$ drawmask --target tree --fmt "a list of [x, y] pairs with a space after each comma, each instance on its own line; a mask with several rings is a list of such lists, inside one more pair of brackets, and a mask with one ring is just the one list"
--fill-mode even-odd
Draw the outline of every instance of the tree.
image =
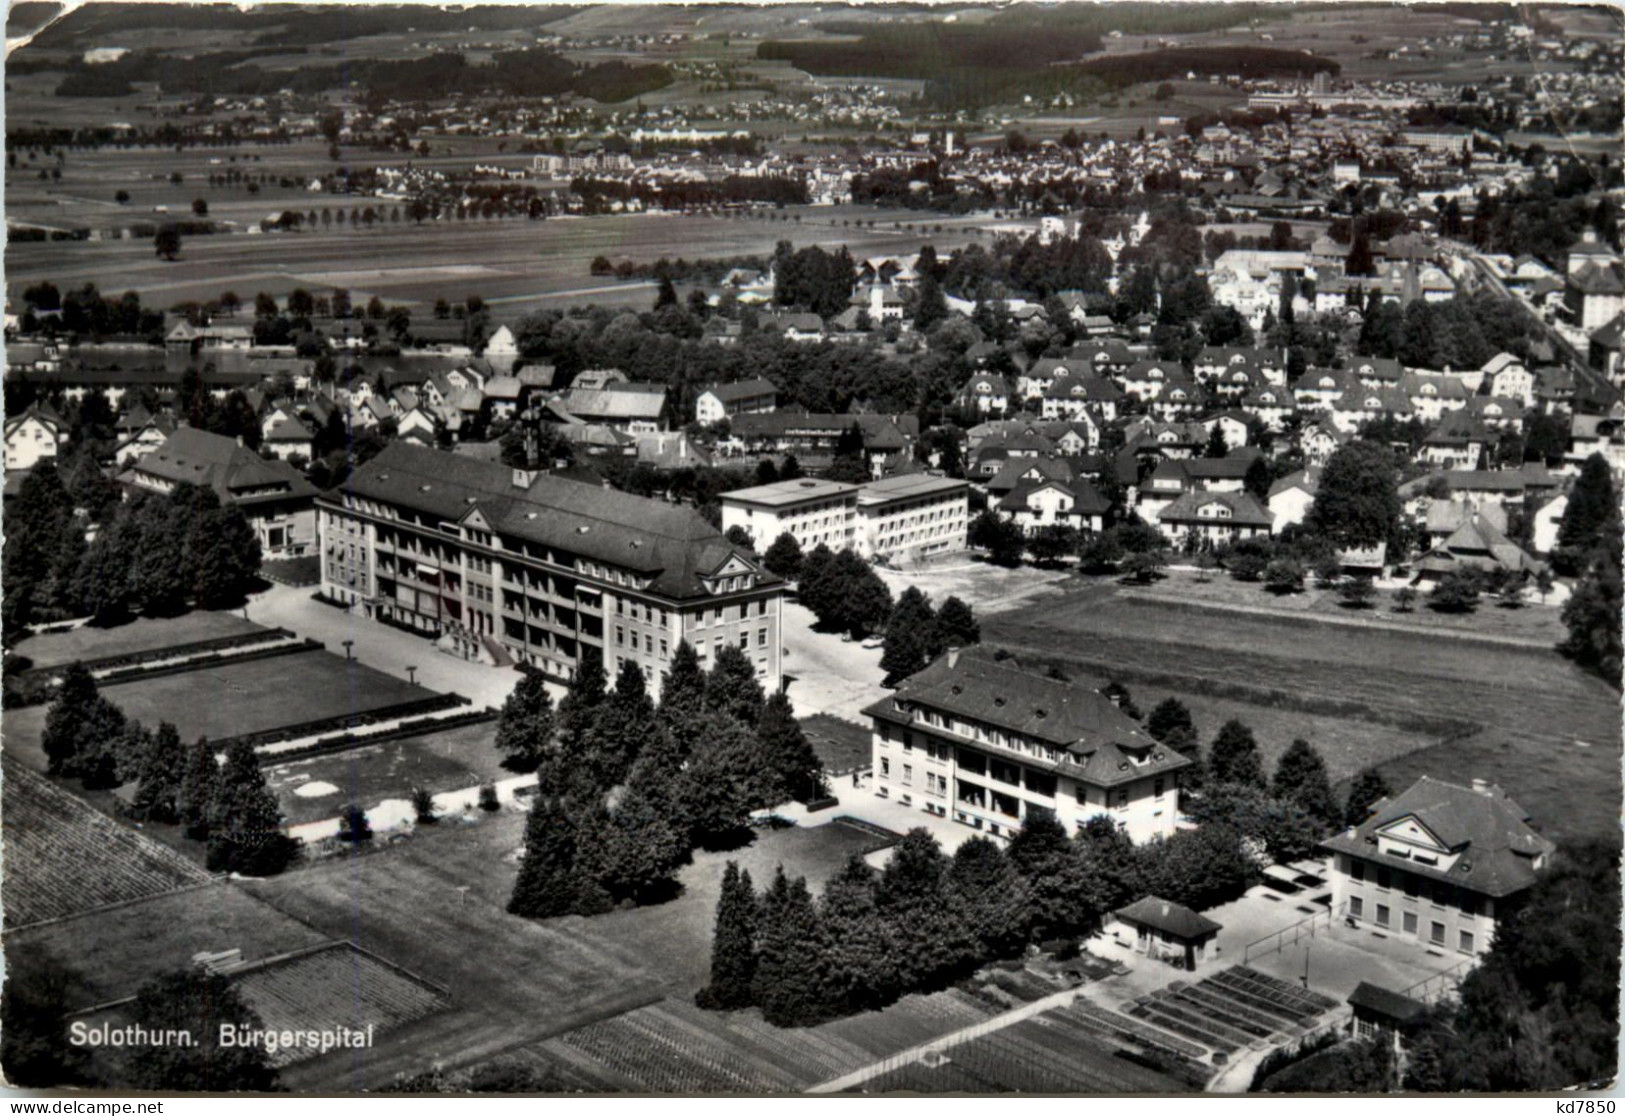
[[615, 687], [603, 700], [596, 711], [587, 761], [594, 785], [602, 791], [623, 783], [629, 773], [643, 744], [655, 731], [655, 706], [647, 691], [643, 670], [633, 660], [627, 659], [617, 671]]
[[167, 261], [174, 261], [179, 254], [181, 249], [181, 236], [178, 226], [171, 224], [167, 224], [160, 227], [155, 234], [154, 240], [155, 254]]
[[7, 968], [4, 996], [0, 1001], [0, 1064], [4, 1065], [6, 1078], [13, 1087], [44, 1089], [87, 1084], [86, 1049], [70, 1041], [68, 992], [74, 975], [62, 966], [51, 952], [43, 951], [30, 957], [27, 965], [13, 964]]
[[1428, 606], [1436, 611], [1451, 613], [1470, 613], [1477, 605], [1480, 593], [1479, 581], [1475, 573], [1462, 569], [1450, 570], [1440, 579], [1429, 595]]
[[919, 296], [914, 309], [914, 325], [917, 330], [925, 332], [948, 318], [949, 309], [941, 287], [936, 277], [928, 272], [921, 277], [918, 292]]
[[557, 794], [579, 781], [589, 778], [589, 756], [592, 732], [596, 722], [597, 712], [605, 697], [607, 683], [601, 659], [594, 655], [588, 655], [580, 662], [566, 694], [559, 704], [555, 720], [558, 740], [556, 770], [544, 773], [543, 780], [549, 790]]
[[47, 759], [48, 774], [72, 777], [79, 775], [81, 767], [81, 755], [89, 746], [87, 735], [93, 709], [100, 699], [93, 675], [80, 663], [76, 662], [69, 665], [62, 673], [58, 687], [47, 713], [42, 739], [42, 747]]
[[1000, 846], [986, 836], [975, 836], [962, 843], [952, 858], [947, 879], [959, 898], [969, 929], [977, 941], [981, 955], [985, 957], [1013, 957], [1026, 945], [1032, 910], [1031, 887]]
[[253, 745], [241, 737], [229, 744], [216, 792], [208, 810], [207, 865], [211, 871], [236, 873], [252, 876], [274, 875], [287, 867], [294, 857], [293, 845], [281, 828], [281, 813], [276, 799], [265, 783]]
[[773, 780], [762, 759], [760, 740], [743, 722], [715, 711], [705, 711], [689, 720], [678, 735], [685, 737], [689, 752], [679, 791], [680, 810], [694, 844], [709, 846], [738, 836], [753, 810], [766, 808]]
[[935, 839], [923, 827], [910, 830], [896, 846], [876, 885], [876, 908], [887, 925], [896, 949], [899, 987], [910, 991], [937, 987], [960, 972], [975, 956], [975, 942], [963, 916], [956, 893], [947, 885], [947, 861]]
[[538, 793], [532, 802], [526, 823], [524, 846], [518, 875], [507, 908], [509, 913], [528, 918], [547, 918], [569, 913], [574, 909], [576, 896], [575, 861], [575, 836], [572, 826], [560, 810], [557, 800], [550, 795]]
[[1166, 558], [1161, 551], [1139, 551], [1128, 555], [1119, 565], [1120, 572], [1129, 579], [1138, 583], [1149, 583], [1160, 576], [1167, 563]]
[[936, 643], [943, 649], [951, 647], [965, 647], [980, 643], [981, 636], [979, 624], [971, 607], [956, 596], [949, 596], [938, 611], [936, 618]]
[[1406, 585], [1395, 590], [1393, 594], [1396, 610], [1400, 612], [1412, 612], [1418, 593], [1413, 587]]
[[781, 865], [761, 901], [756, 933], [757, 955], [752, 998], [762, 1007], [764, 1020], [778, 1027], [805, 1026], [818, 1022], [824, 1015], [821, 952], [808, 946], [819, 940], [818, 918], [804, 877], [788, 880]]
[[1239, 720], [1233, 719], [1224, 723], [1209, 749], [1209, 771], [1213, 781], [1219, 783], [1242, 783], [1262, 788], [1266, 786], [1266, 780], [1256, 740], [1251, 730]]
[[756, 726], [762, 713], [765, 697], [754, 666], [745, 652], [735, 645], [729, 644], [718, 649], [713, 665], [707, 676], [705, 694], [707, 707], [752, 728]]
[[706, 678], [693, 647], [684, 639], [679, 641], [664, 679], [658, 711], [661, 720], [669, 728], [677, 721], [698, 715], [704, 710]]
[[1358, 575], [1341, 582], [1337, 590], [1339, 597], [1343, 604], [1351, 608], [1360, 609], [1368, 608], [1374, 599], [1376, 591], [1372, 578], [1368, 576]]
[[1215, 422], [1210, 430], [1203, 456], [1210, 459], [1220, 459], [1228, 456], [1229, 448], [1221, 423]]
[[1272, 593], [1281, 594], [1301, 592], [1304, 581], [1304, 568], [1297, 560], [1286, 556], [1269, 561], [1264, 574], [1265, 587]]
[[1393, 794], [1386, 780], [1376, 768], [1367, 768], [1358, 774], [1352, 782], [1345, 805], [1343, 823], [1345, 827], [1357, 827], [1368, 818], [1376, 802]]
[[999, 565], [1012, 567], [1019, 564], [1026, 547], [1026, 539], [1020, 527], [1012, 520], [1006, 519], [990, 508], [980, 513], [971, 523], [968, 530], [968, 541], [970, 546], [986, 551], [990, 560]]
[[1155, 739], [1183, 755], [1189, 756], [1199, 750], [1193, 719], [1188, 708], [1177, 698], [1169, 696], [1152, 709], [1146, 723], [1147, 732]]
[[742, 526], [736, 524], [728, 528], [725, 534], [726, 539], [731, 545], [755, 553], [755, 541], [750, 531]]
[[879, 1009], [892, 1001], [900, 991], [894, 944], [889, 927], [875, 907], [876, 872], [855, 854], [826, 885], [818, 905], [819, 940], [814, 947], [821, 956], [825, 1010], [832, 1015]]
[[1569, 634], [1558, 649], [1619, 687], [1621, 676], [1621, 619], [1622, 597], [1621, 568], [1622, 547], [1620, 533], [1612, 530], [1595, 551], [1589, 567], [1576, 585], [1570, 598], [1563, 607], [1561, 616]]
[[1209, 823], [1192, 830], [1181, 831], [1166, 839], [1153, 840], [1139, 849], [1139, 868], [1145, 893], [1200, 910], [1238, 897], [1245, 892], [1251, 874], [1239, 831], [1229, 825]]
[[141, 757], [138, 776], [139, 785], [132, 805], [132, 812], [141, 820], [173, 825], [180, 821], [179, 807], [182, 783], [187, 761], [186, 752], [175, 726], [168, 722], [160, 722], [157, 730], [150, 738], [145, 754]]
[[925, 593], [911, 585], [900, 596], [887, 623], [880, 666], [886, 672], [881, 685], [892, 687], [921, 670], [928, 664], [937, 622], [937, 618]]
[[1613, 486], [1611, 473], [1606, 461], [1600, 454], [1593, 454], [1585, 461], [1568, 497], [1568, 503], [1560, 523], [1553, 559], [1560, 572], [1573, 575], [1584, 569], [1592, 552], [1609, 534], [1618, 535], [1620, 531], [1618, 496]]
[[196, 967], [165, 974], [141, 987], [128, 1011], [132, 1023], [150, 1033], [167, 1034], [188, 1033], [190, 1041], [133, 1045], [127, 1049], [124, 1070], [119, 1079], [125, 1088], [166, 1092], [267, 1092], [278, 1088], [278, 1077], [264, 1045], [223, 1041], [222, 1032], [238, 1034], [262, 1031], [262, 1019], [243, 1001], [235, 985], [225, 976]]
[[672, 892], [673, 873], [692, 859], [688, 830], [664, 800], [665, 794], [654, 793], [647, 779], [627, 786], [612, 801], [605, 823], [597, 830], [599, 882], [612, 900], [640, 902]]
[[754, 1002], [754, 980], [756, 968], [755, 938], [757, 926], [758, 902], [749, 873], [730, 860], [726, 865], [718, 901], [713, 935], [710, 983], [696, 996], [700, 1007], [718, 1010], [732, 1010], [748, 1006]]
[[824, 785], [822, 764], [794, 715], [788, 693], [776, 691], [765, 703], [757, 729], [757, 734], [763, 760], [775, 776], [782, 793], [792, 799], [805, 803], [823, 795]]
[[1330, 781], [1324, 761], [1317, 751], [1305, 740], [1295, 739], [1278, 761], [1271, 792], [1274, 797], [1295, 803], [1316, 819], [1328, 826], [1337, 824], [1340, 812], [1334, 801]]
[[194, 839], [204, 839], [208, 834], [213, 803], [220, 793], [221, 772], [213, 750], [206, 738], [200, 738], [187, 754], [177, 798], [177, 810], [186, 835]]
[[1028, 547], [1036, 564], [1051, 567], [1076, 550], [1078, 533], [1075, 527], [1064, 524], [1042, 526], [1028, 538]]
[[1367, 548], [1393, 539], [1398, 526], [1401, 508], [1397, 487], [1397, 472], [1392, 453], [1387, 447], [1369, 441], [1354, 441], [1340, 448], [1331, 456], [1322, 472], [1319, 488], [1305, 518], [1305, 529], [1311, 533], [1323, 535], [1339, 548]]
[[763, 565], [772, 573], [788, 581], [794, 581], [799, 577], [803, 562], [803, 554], [800, 546], [792, 534], [782, 531], [762, 556]]

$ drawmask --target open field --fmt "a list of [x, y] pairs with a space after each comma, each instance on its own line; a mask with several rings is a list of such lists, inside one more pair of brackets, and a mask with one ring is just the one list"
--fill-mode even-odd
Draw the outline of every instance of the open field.
[[168, 848], [119, 823], [14, 760], [3, 764], [4, 878], [0, 881], [6, 925], [11, 928], [67, 917], [117, 903], [127, 903], [210, 881], [210, 875]]
[[1205, 581], [1186, 571], [1172, 571], [1167, 578], [1152, 585], [1124, 590], [1137, 598], [1151, 598], [1187, 607], [1208, 602], [1273, 612], [1288, 618], [1325, 619], [1396, 629], [1484, 636], [1525, 641], [1545, 652], [1567, 637], [1559, 606], [1534, 603], [1515, 609], [1505, 608], [1486, 597], [1474, 612], [1465, 614], [1441, 613], [1426, 607], [1424, 592], [1412, 612], [1395, 613], [1391, 590], [1379, 589], [1368, 609], [1348, 609], [1341, 604], [1335, 591], [1309, 585], [1300, 593], [1277, 595], [1267, 591], [1260, 582], [1240, 583], [1218, 570]]
[[[1179, 609], [1125, 599], [1129, 591], [1107, 583], [1073, 585], [1065, 596], [984, 620], [983, 638], [1039, 660], [1053, 659], [1095, 676], [1110, 675], [1130, 686], [1143, 710], [1156, 690], [1176, 692], [1196, 710], [1209, 697], [1241, 704], [1237, 714], [1254, 725], [1266, 750], [1276, 745], [1262, 726], [1265, 716], [1300, 710], [1347, 724], [1347, 762], [1361, 756], [1386, 765], [1396, 759], [1396, 746], [1412, 756], [1390, 776], [1396, 783], [1423, 771], [1458, 782], [1478, 777], [1499, 781], [1554, 838], [1594, 836], [1618, 840], [1620, 718], [1617, 691], [1554, 654], [1389, 630], [1359, 630], [1266, 617], [1214, 612], [1195, 616]], [[1457, 738], [1451, 724], [1479, 725], [1478, 734]], [[1417, 752], [1430, 736], [1452, 735], [1452, 741]]]
[[8, 930], [4, 941], [7, 963], [28, 966], [30, 959], [47, 952], [78, 974], [79, 988], [69, 1006], [81, 1008], [132, 995], [151, 977], [188, 965], [193, 953], [241, 948], [244, 961], [253, 961], [316, 945], [330, 937], [283, 915], [228, 881], [83, 915], [68, 923]]
[[812, 744], [826, 772], [835, 775], [870, 766], [872, 757], [871, 732], [863, 726], [826, 714], [818, 714], [802, 719], [801, 723], [805, 734]]
[[[229, 288], [247, 302], [260, 290], [280, 296], [299, 286], [320, 294], [344, 286], [358, 302], [376, 295], [425, 313], [439, 297], [455, 300], [476, 294], [492, 304], [497, 318], [512, 319], [537, 308], [582, 303], [652, 306], [653, 286], [592, 277], [589, 264], [598, 255], [650, 263], [664, 256], [691, 258], [770, 255], [777, 240], [849, 246], [854, 255], [913, 252], [930, 242], [943, 253], [974, 239], [975, 219], [933, 219], [944, 231], [902, 230], [914, 216], [857, 207], [802, 207], [782, 211], [790, 220], [650, 214], [544, 220], [446, 221], [300, 233], [186, 237], [178, 261], [158, 260], [147, 240], [17, 243], [7, 247], [7, 287], [15, 297], [28, 284], [48, 279], [63, 287], [91, 282], [108, 291], [136, 290], [146, 304], [166, 307], [182, 301], [213, 299]], [[308, 195], [293, 203], [302, 209], [326, 204], [324, 196]], [[877, 221], [863, 230], [838, 223], [860, 219]]]
[[[514, 775], [500, 766], [501, 755], [493, 748], [494, 724], [488, 723], [464, 726], [262, 768], [269, 786], [279, 799], [287, 826], [336, 817], [345, 804], [356, 801], [369, 810], [387, 799], [407, 800], [414, 787], [423, 787], [435, 793], [464, 788]], [[295, 793], [301, 786], [327, 783], [338, 789], [324, 795], [304, 796]]]
[[215, 639], [258, 633], [264, 629], [231, 613], [195, 610], [182, 616], [170, 619], [139, 618], [112, 628], [82, 626], [69, 631], [31, 636], [17, 644], [16, 654], [30, 659], [35, 668], [65, 665], [77, 661], [97, 659], [156, 650]]

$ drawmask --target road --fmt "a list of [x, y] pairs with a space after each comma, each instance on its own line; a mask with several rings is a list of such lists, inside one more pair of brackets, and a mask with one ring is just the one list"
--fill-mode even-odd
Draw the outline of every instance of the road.
[[1508, 289], [1487, 260], [1471, 247], [1458, 242], [1442, 241], [1444, 245], [1465, 260], [1473, 267], [1481, 282], [1497, 295], [1516, 304], [1527, 317], [1535, 323], [1541, 335], [1551, 341], [1557, 352], [1566, 358], [1577, 379], [1584, 382], [1586, 397], [1611, 402], [1619, 397], [1619, 393], [1607, 379], [1589, 364], [1589, 354], [1581, 353], [1570, 341], [1554, 328], [1531, 306]]

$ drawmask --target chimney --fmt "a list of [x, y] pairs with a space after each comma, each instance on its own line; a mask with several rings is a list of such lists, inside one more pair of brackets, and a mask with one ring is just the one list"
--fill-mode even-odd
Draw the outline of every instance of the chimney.
[[949, 646], [947, 649], [947, 661], [950, 668], [956, 667], [960, 653], [960, 648], [957, 646]]
[[1161, 903], [1161, 916], [1166, 919], [1171, 915], [1170, 906], [1169, 902], [1165, 901]]

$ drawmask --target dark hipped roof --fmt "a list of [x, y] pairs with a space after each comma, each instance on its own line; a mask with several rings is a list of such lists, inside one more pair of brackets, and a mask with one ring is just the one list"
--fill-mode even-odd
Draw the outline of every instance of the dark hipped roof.
[[135, 462], [130, 473], [148, 475], [175, 483], [186, 483], [214, 488], [224, 502], [251, 504], [257, 501], [314, 496], [316, 490], [296, 469], [281, 460], [267, 460], [229, 438], [190, 427], [179, 427], [159, 448]]
[[1194, 940], [1219, 931], [1222, 925], [1180, 904], [1153, 896], [1147, 896], [1115, 912], [1119, 919], [1163, 931], [1185, 940]]
[[1368, 859], [1378, 859], [1377, 833], [1397, 821], [1412, 816], [1458, 856], [1447, 872], [1408, 860], [1392, 858], [1394, 864], [1424, 877], [1465, 886], [1479, 893], [1499, 898], [1525, 889], [1535, 881], [1534, 857], [1550, 854], [1556, 846], [1528, 826], [1528, 814], [1498, 786], [1488, 786], [1481, 792], [1424, 776], [1399, 796], [1378, 801], [1370, 818], [1358, 827], [1324, 840], [1322, 847]]
[[1427, 1005], [1422, 1002], [1362, 980], [1347, 1000], [1350, 1007], [1364, 1008], [1376, 1014], [1402, 1024], [1410, 1023], [1420, 1018], [1427, 1011]]
[[[1085, 686], [1032, 673], [1011, 662], [994, 659], [991, 649], [971, 648], [959, 653], [955, 663], [946, 654], [901, 684], [897, 692], [866, 708], [863, 715], [899, 723], [910, 723], [910, 705], [947, 712], [1045, 742], [1067, 753], [1072, 769], [1065, 774], [1103, 786], [1185, 768], [1191, 761], [1160, 744], [1101, 693]], [[1144, 765], [1134, 764], [1133, 756], [1144, 756]]]
[[395, 442], [353, 473], [345, 489], [358, 496], [404, 506], [455, 522], [477, 509], [495, 533], [586, 557], [652, 576], [651, 590], [678, 599], [708, 595], [700, 579], [717, 571], [734, 555], [750, 564], [761, 582], [775, 581], [693, 509], [551, 475], [536, 476], [526, 487], [514, 486], [514, 470], [500, 464]]

